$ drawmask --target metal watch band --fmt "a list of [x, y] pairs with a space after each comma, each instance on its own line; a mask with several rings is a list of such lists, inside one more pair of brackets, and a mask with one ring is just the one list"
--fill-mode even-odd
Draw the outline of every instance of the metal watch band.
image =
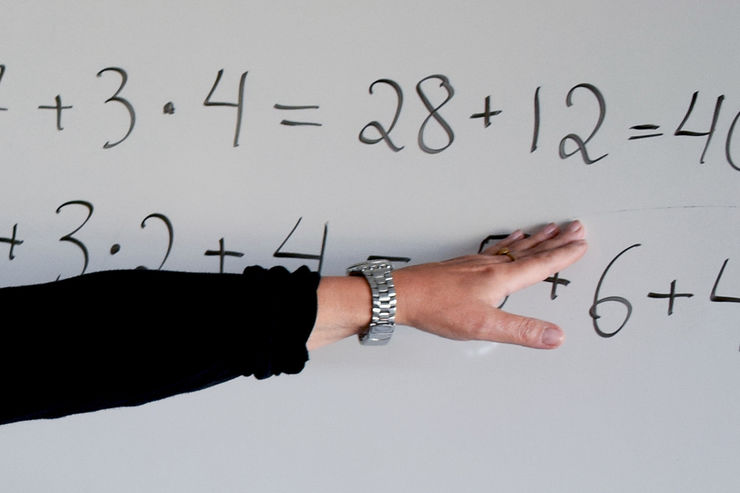
[[396, 302], [396, 294], [392, 276], [393, 267], [390, 261], [383, 259], [366, 261], [352, 266], [347, 269], [349, 275], [364, 275], [371, 289], [372, 301], [372, 313], [371, 322], [367, 329], [358, 335], [360, 343], [364, 345], [382, 345], [387, 344], [393, 334], [395, 326]]

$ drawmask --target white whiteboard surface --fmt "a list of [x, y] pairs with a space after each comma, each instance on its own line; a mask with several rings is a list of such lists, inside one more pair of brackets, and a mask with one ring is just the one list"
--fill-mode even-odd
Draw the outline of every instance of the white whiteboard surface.
[[[590, 251], [583, 260], [560, 275], [569, 285], [540, 284], [510, 297], [504, 309], [554, 321], [567, 329], [564, 347], [551, 353], [486, 343], [454, 343], [402, 328], [388, 347], [367, 349], [350, 340], [315, 352], [303, 374], [264, 381], [242, 378], [211, 389], [139, 407], [0, 427], [0, 489], [11, 492], [400, 491], [593, 491], [728, 492], [740, 489], [740, 303], [740, 198], [740, 137], [733, 124], [740, 110], [739, 3], [729, 1], [407, 2], [282, 1], [200, 2], [84, 1], [69, 3], [1, 1], [0, 9], [0, 163], [0, 255], [13, 253], [0, 262], [0, 284], [9, 286], [77, 275], [84, 269], [84, 249], [60, 238], [70, 234], [85, 246], [88, 271], [144, 266], [177, 270], [219, 271], [219, 257], [203, 254], [220, 246], [245, 255], [224, 257], [224, 271], [238, 272], [250, 264], [299, 266], [301, 260], [273, 258], [273, 252], [302, 217], [285, 249], [317, 255], [328, 222], [322, 274], [341, 275], [345, 266], [369, 255], [409, 256], [413, 264], [473, 252], [485, 236], [579, 217], [589, 229]], [[398, 153], [385, 142], [362, 143], [359, 133], [372, 121], [389, 130], [399, 102], [392, 85], [381, 80], [395, 81], [404, 98], [390, 138]], [[603, 98], [603, 123], [585, 146], [593, 163], [587, 165], [571, 134], [585, 141], [600, 120], [599, 95]], [[427, 153], [419, 145], [419, 131], [428, 114], [416, 85], [434, 108], [450, 130], [432, 118], [421, 133]], [[628, 322], [623, 300], [597, 304], [599, 335], [588, 310], [604, 297], [621, 297], [633, 307]], [[236, 106], [204, 106], [204, 100], [239, 104], [239, 79], [245, 72], [238, 126]], [[675, 279], [675, 297], [671, 316], [665, 295]], [[367, 128], [364, 140], [380, 139], [377, 128]], [[488, 95], [490, 126], [480, 117]], [[285, 125], [283, 119], [315, 125]], [[276, 104], [311, 108], [276, 109]]]

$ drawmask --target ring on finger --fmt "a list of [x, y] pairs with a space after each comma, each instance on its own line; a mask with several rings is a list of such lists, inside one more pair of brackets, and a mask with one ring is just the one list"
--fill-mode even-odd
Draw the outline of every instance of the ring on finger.
[[503, 247], [501, 248], [495, 252], [495, 255], [504, 255], [508, 257], [512, 260], [510, 261], [514, 261], [517, 259], [516, 258], [507, 247]]

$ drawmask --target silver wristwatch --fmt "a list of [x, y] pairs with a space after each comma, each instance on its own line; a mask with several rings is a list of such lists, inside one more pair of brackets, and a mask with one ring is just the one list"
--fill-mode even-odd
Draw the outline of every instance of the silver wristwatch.
[[382, 345], [387, 344], [393, 334], [395, 326], [396, 302], [396, 294], [392, 276], [393, 267], [390, 261], [383, 259], [378, 260], [370, 260], [350, 266], [347, 270], [348, 275], [364, 275], [370, 287], [372, 296], [372, 315], [371, 322], [367, 330], [358, 335], [360, 343], [364, 345]]

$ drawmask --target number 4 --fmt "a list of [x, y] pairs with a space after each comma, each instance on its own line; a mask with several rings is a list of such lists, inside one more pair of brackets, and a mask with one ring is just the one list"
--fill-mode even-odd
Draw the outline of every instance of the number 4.
[[235, 103], [223, 102], [214, 102], [210, 100], [220, 81], [223, 74], [223, 69], [219, 69], [216, 79], [211, 89], [203, 103], [204, 106], [236, 107], [237, 111], [235, 130], [233, 143], [233, 147], [239, 146], [239, 140], [241, 125], [243, 109], [244, 89], [247, 72], [242, 73], [240, 78], [237, 102]]
[[277, 258], [289, 258], [300, 259], [319, 260], [318, 271], [319, 275], [322, 269], [326, 244], [328, 229], [328, 223], [325, 223], [323, 233], [320, 253], [318, 255], [314, 254], [299, 253], [293, 252], [285, 252], [281, 250], [298, 227], [302, 219], [300, 216], [294, 227], [280, 245], [274, 252], [273, 256]]
[[694, 137], [707, 136], [706, 142], [700, 158], [700, 164], [705, 163], [705, 156], [715, 130], [716, 125], [722, 104], [725, 97], [724, 95], [720, 95], [717, 99], [714, 111], [710, 128], [707, 132], [700, 132], [684, 130], [684, 126], [689, 118], [694, 108], [699, 92], [697, 91], [693, 93], [689, 107], [683, 119], [673, 134], [679, 136], [692, 136]]

